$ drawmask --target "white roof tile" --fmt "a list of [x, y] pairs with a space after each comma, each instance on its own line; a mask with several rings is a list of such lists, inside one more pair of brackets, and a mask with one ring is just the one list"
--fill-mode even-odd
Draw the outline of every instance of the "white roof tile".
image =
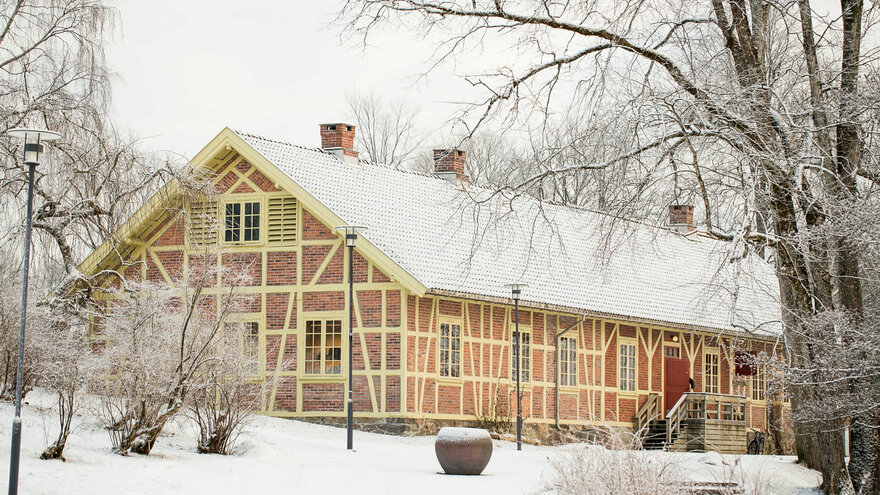
[[727, 244], [695, 236], [685, 237], [669, 230], [621, 220], [612, 228], [613, 218], [596, 212], [544, 203], [523, 195], [517, 197], [474, 186], [463, 188], [447, 180], [369, 163], [349, 164], [322, 150], [306, 148], [238, 132], [241, 138], [345, 222], [369, 227], [363, 235], [427, 288], [507, 298], [511, 295], [505, 284], [516, 282], [528, 283], [521, 300], [675, 324], [753, 331], [769, 335], [778, 332], [780, 314], [777, 283], [771, 266], [753, 255], [737, 263], [727, 262]]

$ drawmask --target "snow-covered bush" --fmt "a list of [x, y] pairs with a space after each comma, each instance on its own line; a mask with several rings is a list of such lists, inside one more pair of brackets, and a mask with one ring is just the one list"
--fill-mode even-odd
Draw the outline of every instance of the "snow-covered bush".
[[[0, 399], [14, 400], [16, 387], [20, 314], [20, 306], [21, 288], [20, 281], [4, 267], [0, 267], [0, 273], [3, 277], [0, 281], [0, 333]], [[23, 398], [33, 387], [37, 376], [35, 367], [38, 361], [36, 349], [25, 345], [25, 355], [22, 372], [22, 394]], [[39, 328], [32, 319], [29, 319], [26, 331], [28, 335], [31, 328]]]
[[88, 328], [76, 315], [58, 308], [50, 308], [46, 306], [39, 306], [29, 310], [29, 321], [33, 323], [27, 344], [40, 356], [34, 367], [37, 383], [47, 391], [56, 395], [59, 430], [56, 439], [46, 447], [41, 456], [42, 459], [63, 459], [63, 453], [71, 428], [73, 417], [82, 404], [81, 394], [85, 392], [88, 383], [94, 376], [96, 360], [91, 350]]
[[615, 450], [607, 449], [603, 446], [582, 444], [566, 447], [567, 451], [552, 461], [546, 484], [547, 491], [557, 495], [604, 495], [608, 494], [661, 495], [685, 493], [677, 483], [680, 479], [680, 473], [675, 463], [665, 456], [658, 456], [653, 452], [637, 450]]
[[101, 397], [100, 418], [110, 434], [113, 450], [124, 455], [129, 452], [149, 454], [165, 424], [184, 407], [189, 393], [201, 389], [206, 391], [204, 377], [218, 372], [216, 357], [228, 343], [229, 322], [234, 314], [244, 312], [252, 298], [237, 288], [250, 284], [244, 270], [221, 269], [212, 263], [203, 266], [191, 261], [189, 268], [173, 285], [161, 283], [132, 283], [113, 292], [96, 328], [102, 366], [101, 380], [96, 381], [96, 391]]
[[210, 358], [200, 372], [192, 378], [186, 410], [188, 414], [195, 422], [198, 428], [198, 453], [229, 454], [245, 422], [260, 407], [261, 384], [256, 381], [259, 363], [255, 345], [256, 338], [247, 323], [226, 323], [210, 350]]

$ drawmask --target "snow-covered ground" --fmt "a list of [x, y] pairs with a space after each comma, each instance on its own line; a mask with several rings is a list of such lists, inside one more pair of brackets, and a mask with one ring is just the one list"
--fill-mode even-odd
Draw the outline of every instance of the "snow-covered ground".
[[[483, 475], [476, 477], [442, 475], [434, 453], [432, 437], [397, 437], [355, 432], [355, 452], [345, 451], [345, 429], [274, 418], [255, 417], [242, 435], [232, 456], [202, 455], [196, 453], [193, 428], [184, 420], [171, 424], [157, 443], [152, 455], [123, 457], [110, 452], [108, 435], [89, 419], [89, 411], [82, 410], [64, 453], [68, 462], [39, 460], [39, 455], [49, 437], [55, 432], [55, 415], [41, 415], [38, 406], [51, 407], [54, 398], [36, 391], [28, 395], [23, 414], [24, 421], [20, 491], [29, 494], [132, 494], [209, 493], [213, 495], [256, 493], [448, 494], [540, 493], [551, 470], [551, 459], [570, 450], [566, 447], [539, 447], [524, 445], [522, 452], [517, 452], [514, 443], [496, 441], [493, 456]], [[813, 489], [819, 482], [818, 474], [795, 464], [792, 457], [718, 456], [714, 454], [671, 454], [658, 452], [647, 455], [666, 456], [693, 479], [722, 479], [730, 467], [722, 464], [739, 460], [744, 477], [751, 480], [760, 479], [768, 489], [761, 492], [800, 495], [819, 493]], [[0, 485], [7, 481], [12, 405], [4, 401], [0, 405]]]

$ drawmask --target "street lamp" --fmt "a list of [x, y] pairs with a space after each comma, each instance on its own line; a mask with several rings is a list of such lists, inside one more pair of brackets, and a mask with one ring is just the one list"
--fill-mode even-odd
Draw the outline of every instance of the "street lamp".
[[42, 142], [56, 140], [62, 136], [58, 133], [46, 130], [17, 128], [7, 131], [8, 136], [24, 139], [23, 156], [23, 163], [28, 166], [28, 190], [26, 214], [26, 224], [24, 248], [23, 273], [16, 378], [15, 410], [12, 429], [8, 494], [16, 495], [18, 491], [18, 483], [21, 437], [21, 425], [22, 373], [28, 285], [29, 276], [30, 242], [32, 223], [32, 211], [35, 168], [39, 165], [41, 156], [44, 149]]
[[353, 257], [358, 231], [367, 229], [367, 227], [351, 225], [335, 226], [336, 231], [344, 232], [345, 236], [345, 243], [349, 250], [349, 315], [348, 334], [349, 338], [348, 343], [348, 386], [347, 409], [347, 450], [353, 450], [353, 391], [353, 329], [354, 313], [353, 280]]
[[522, 450], [521, 441], [522, 420], [521, 409], [521, 403], [520, 384], [521, 380], [520, 361], [520, 351], [521, 353], [518, 313], [518, 306], [521, 290], [529, 286], [523, 283], [514, 283], [505, 285], [510, 288], [515, 305], [515, 331], [514, 335], [515, 363], [516, 388], [517, 410], [517, 429], [516, 433], [517, 441], [517, 451]]

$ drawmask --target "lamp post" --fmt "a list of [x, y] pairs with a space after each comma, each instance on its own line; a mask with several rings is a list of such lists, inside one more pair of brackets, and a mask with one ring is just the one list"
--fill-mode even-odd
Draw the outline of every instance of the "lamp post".
[[22, 287], [19, 336], [17, 360], [15, 408], [12, 430], [8, 494], [16, 495], [18, 491], [18, 482], [21, 440], [21, 428], [22, 370], [24, 354], [24, 343], [28, 289], [33, 195], [35, 168], [39, 165], [43, 147], [42, 141], [58, 140], [61, 136], [59, 133], [47, 130], [18, 128], [7, 131], [8, 136], [24, 139], [23, 156], [24, 164], [28, 166], [28, 193], [27, 198]]
[[518, 315], [518, 304], [521, 290], [529, 285], [522, 283], [506, 284], [511, 290], [512, 295], [515, 305], [515, 330], [514, 334], [515, 364], [516, 388], [517, 416], [517, 426], [516, 430], [517, 446], [518, 451], [522, 450], [521, 439], [522, 422], [520, 384], [521, 380], [520, 359], [521, 348]]
[[353, 281], [353, 260], [354, 250], [357, 238], [357, 232], [360, 230], [367, 230], [365, 226], [345, 225], [343, 226], [337, 226], [336, 230], [344, 232], [346, 245], [349, 251], [349, 304], [348, 341], [348, 368], [347, 421], [347, 450], [353, 450], [353, 427], [354, 423], [353, 412], [353, 331], [354, 312]]

